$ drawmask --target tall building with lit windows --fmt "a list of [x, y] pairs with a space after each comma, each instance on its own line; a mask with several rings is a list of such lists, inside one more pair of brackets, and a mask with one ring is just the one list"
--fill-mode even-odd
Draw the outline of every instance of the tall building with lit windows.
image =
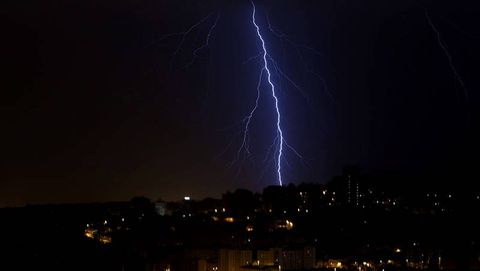
[[358, 181], [355, 177], [350, 174], [346, 174], [345, 179], [346, 177], [346, 188], [347, 204], [351, 206], [359, 207], [360, 205], [360, 186]]
[[343, 168], [343, 174], [341, 178], [344, 185], [345, 192], [344, 193], [344, 199], [346, 204], [350, 206], [359, 207], [361, 204], [360, 181], [359, 183], [359, 168], [352, 166]]

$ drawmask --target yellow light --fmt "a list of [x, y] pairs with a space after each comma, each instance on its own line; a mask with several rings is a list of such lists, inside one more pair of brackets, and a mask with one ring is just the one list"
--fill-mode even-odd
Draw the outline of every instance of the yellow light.
[[225, 220], [225, 222], [232, 223], [234, 222], [234, 218], [232, 217], [227, 217], [223, 220]]
[[93, 229], [89, 228], [90, 229], [86, 229], [84, 233], [84, 235], [88, 238], [92, 239], [95, 238], [96, 233], [97, 231]]
[[99, 241], [101, 241], [99, 242], [103, 244], [107, 244], [111, 243], [112, 239], [111, 241], [111, 237], [107, 236], [100, 236]]
[[396, 253], [400, 253], [401, 251], [401, 249], [400, 248], [396, 248], [395, 251]]
[[286, 220], [286, 229], [289, 230], [293, 229], [294, 225], [293, 222], [292, 222], [288, 220]]
[[247, 226], [246, 227], [246, 231], [248, 232], [252, 232], [254, 230], [253, 226], [249, 225]]

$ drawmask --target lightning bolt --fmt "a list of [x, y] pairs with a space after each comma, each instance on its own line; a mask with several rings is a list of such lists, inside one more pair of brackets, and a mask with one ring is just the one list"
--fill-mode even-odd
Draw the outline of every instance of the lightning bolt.
[[209, 46], [210, 39], [212, 35], [212, 33], [215, 29], [217, 25], [220, 15], [218, 12], [215, 20], [213, 24], [211, 25], [206, 37], [205, 42], [204, 44], [193, 51], [193, 56], [191, 61], [185, 65], [185, 69], [186, 68], [192, 65], [195, 61], [198, 56], [198, 53], [202, 50], [203, 50]]
[[195, 29], [202, 24], [202, 23], [210, 18], [212, 14], [209, 14], [193, 25], [185, 31], [166, 35], [165, 37], [176, 36], [181, 36], [181, 39], [177, 46], [176, 50], [174, 51], [170, 62], [170, 66], [173, 68], [176, 57], [180, 51], [184, 43], [187, 36]]
[[[319, 74], [310, 68], [306, 61], [301, 49], [306, 50], [318, 56], [323, 56], [323, 54], [319, 51], [314, 48], [304, 44], [300, 44], [295, 42], [286, 34], [282, 32], [271, 23], [269, 14], [266, 15], [267, 22], [270, 32], [278, 38], [287, 43], [291, 45], [295, 50], [302, 64], [307, 72], [318, 78], [321, 82], [323, 86], [323, 90], [332, 102], [334, 101], [334, 98], [328, 87], [325, 79]], [[277, 73], [284, 77], [288, 82], [302, 94], [308, 102], [308, 96], [302, 88], [297, 84], [279, 68], [278, 64], [272, 59], [274, 66], [277, 71]]]
[[267, 75], [267, 81], [270, 86], [272, 95], [274, 102], [276, 113], [276, 125], [278, 145], [277, 144], [278, 149], [276, 153], [277, 154], [276, 161], [276, 165], [277, 177], [279, 185], [281, 186], [283, 185], [282, 174], [282, 159], [284, 144], [284, 140], [282, 128], [281, 123], [281, 114], [279, 108], [279, 100], [276, 94], [275, 87], [274, 83], [272, 82], [271, 75], [267, 58], [269, 58], [266, 47], [264, 39], [256, 22], [256, 9], [255, 5], [253, 1], [251, 1], [252, 7], [252, 22], [256, 30], [256, 33], [261, 43], [262, 47], [262, 53], [263, 63], [262, 74], [264, 70]]
[[271, 24], [269, 15], [268, 13], [266, 18], [269, 30], [276, 36], [279, 38], [284, 40], [290, 44], [298, 50], [300, 48], [308, 50], [320, 56], [324, 56], [323, 55], [320, 51], [316, 50], [316, 49], [304, 44], [300, 44], [295, 42], [287, 35], [283, 33]]
[[249, 145], [248, 142], [249, 128], [251, 120], [253, 117], [258, 107], [260, 96], [260, 89], [262, 81], [263, 75], [265, 69], [263, 67], [260, 73], [258, 82], [257, 87], [257, 94], [254, 106], [253, 107], [250, 112], [243, 120], [245, 124], [243, 131], [243, 138], [242, 143], [237, 153], [237, 160], [239, 159], [241, 151], [245, 149], [246, 155], [250, 155]]
[[449, 52], [447, 47], [441, 36], [439, 31], [431, 19], [428, 12], [425, 9], [425, 15], [429, 25], [435, 34], [437, 38], [437, 42], [447, 58], [450, 68], [452, 71], [454, 76], [460, 85], [464, 93], [465, 98], [468, 102], [469, 96], [468, 91], [465, 85], [465, 83], [463, 79], [460, 75], [453, 62], [453, 58]]
[[[181, 37], [181, 38], [176, 47], [171, 57], [170, 62], [170, 66], [173, 71], [175, 61], [177, 56], [180, 52], [186, 40], [189, 35], [212, 17], [213, 13], [212, 12], [198, 21], [187, 29], [183, 31], [179, 32], [171, 33], [167, 34], [156, 40], [151, 42], [143, 47], [145, 48], [149, 47], [154, 44], [165, 40], [170, 38], [177, 37]], [[192, 55], [192, 59], [183, 67], [187, 68], [193, 64], [198, 56], [199, 56], [199, 52], [207, 48], [209, 44], [212, 34], [216, 27], [220, 16], [220, 12], [218, 12], [215, 21], [211, 24], [208, 32], [206, 35], [205, 41], [203, 44], [193, 51]]]
[[[268, 85], [271, 91], [271, 95], [275, 109], [276, 122], [276, 134], [265, 158], [272, 157], [273, 162], [276, 172], [277, 181], [280, 186], [283, 186], [282, 166], [284, 162], [286, 166], [289, 166], [287, 158], [284, 154], [285, 150], [289, 150], [304, 162], [303, 157], [285, 140], [282, 128], [282, 119], [279, 100], [273, 77], [274, 75], [283, 77], [308, 100], [308, 94], [303, 91], [302, 87], [294, 82], [279, 66], [280, 66], [268, 52], [266, 44], [256, 20], [256, 7], [254, 1], [251, 0], [252, 8], [251, 20], [256, 32], [261, 49], [257, 55], [246, 60], [243, 64], [258, 59], [261, 64], [256, 90], [256, 95], [255, 102], [249, 110], [247, 115], [240, 121], [242, 129], [236, 136], [241, 136], [241, 145], [237, 151], [235, 160], [231, 162], [230, 166], [239, 161], [244, 162], [251, 154], [249, 145], [250, 141], [249, 133], [251, 124], [258, 108], [261, 95], [261, 90], [265, 81], [268, 81]], [[213, 12], [199, 20], [184, 31], [167, 34], [160, 38], [157, 42], [170, 38], [176, 37], [180, 38], [170, 59], [170, 66], [173, 71], [178, 56], [182, 53], [184, 46], [190, 34], [197, 31], [198, 32], [203, 25], [209, 23], [209, 28], [207, 33], [201, 44], [191, 53], [191, 59], [182, 67], [187, 68], [193, 65], [202, 51], [208, 48], [213, 34], [219, 21], [220, 16], [220, 12], [217, 12], [216, 18], [211, 20], [214, 14]], [[267, 17], [268, 25], [268, 30], [277, 37], [282, 39], [293, 45], [298, 52], [302, 49], [308, 50], [321, 54], [314, 49], [304, 45], [297, 44], [290, 40], [288, 36], [274, 29]], [[220, 156], [228, 150], [233, 141], [233, 139], [224, 151]], [[268, 165], [263, 172], [271, 167]]]

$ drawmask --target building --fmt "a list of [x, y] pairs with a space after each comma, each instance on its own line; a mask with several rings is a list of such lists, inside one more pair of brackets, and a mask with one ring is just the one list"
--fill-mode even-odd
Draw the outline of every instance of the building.
[[316, 252], [315, 247], [308, 246], [303, 248], [297, 249], [277, 249], [279, 264], [282, 270], [305, 270], [314, 269], [316, 266]]
[[247, 270], [246, 266], [252, 265], [253, 261], [253, 255], [252, 250], [247, 250], [225, 249], [221, 249], [219, 253], [219, 271], [245, 271]]
[[278, 260], [275, 259], [275, 253], [273, 249], [269, 249], [271, 250], [258, 250], [255, 264], [259, 266], [271, 266], [275, 265]]
[[351, 206], [359, 207], [360, 203], [360, 197], [359, 182], [349, 173], [345, 175], [347, 187], [346, 186], [347, 192], [347, 204]]

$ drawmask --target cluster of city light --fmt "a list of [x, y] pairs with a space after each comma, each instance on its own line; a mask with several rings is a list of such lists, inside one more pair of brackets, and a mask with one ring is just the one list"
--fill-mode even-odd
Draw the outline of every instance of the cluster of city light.
[[[332, 270], [356, 270], [360, 271], [375, 270], [384, 270], [387, 266], [391, 268], [399, 265], [403, 260], [395, 261], [391, 259], [375, 261], [368, 260], [356, 261], [348, 263], [349, 262], [345, 263], [339, 259], [326, 259], [328, 260], [319, 261], [316, 267], [321, 267]], [[428, 266], [424, 260], [420, 259], [414, 260], [408, 258], [404, 259], [406, 266], [414, 269], [426, 269]], [[442, 266], [441, 265], [442, 258], [440, 256], [437, 260], [438, 266]], [[396, 254], [399, 249], [395, 247], [394, 251]]]
[[97, 232], [97, 230], [96, 229], [88, 228], [86, 230], [85, 228], [84, 234], [87, 238], [94, 239]]
[[108, 244], [112, 242], [112, 241], [111, 237], [103, 235], [101, 235], [100, 237], [99, 235], [98, 241], [103, 244]]
[[235, 221], [233, 217], [225, 217], [224, 220], [225, 222], [232, 223]]
[[286, 220], [286, 229], [289, 230], [293, 229], [294, 225], [293, 222], [292, 222], [288, 220]]
[[[112, 231], [112, 229], [108, 227], [104, 227], [100, 230], [93, 227], [89, 223], [88, 225], [87, 223], [86, 228], [84, 231], [84, 235], [86, 238], [96, 240], [102, 244], [109, 244], [112, 242], [112, 238], [109, 236]], [[106, 225], [107, 221], [105, 220], [103, 224]]]
[[288, 220], [282, 220], [277, 223], [276, 227], [277, 229], [281, 229], [292, 230], [294, 227], [294, 223], [291, 221], [287, 219]]

